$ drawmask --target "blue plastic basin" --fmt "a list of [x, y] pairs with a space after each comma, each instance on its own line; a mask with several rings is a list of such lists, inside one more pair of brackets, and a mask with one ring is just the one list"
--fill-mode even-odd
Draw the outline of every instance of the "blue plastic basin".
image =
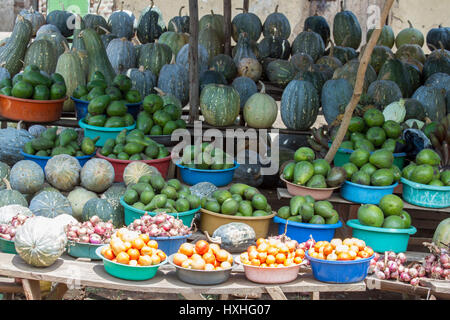
[[231, 183], [234, 175], [235, 170], [240, 166], [235, 160], [235, 165], [233, 168], [218, 170], [206, 170], [193, 168], [189, 168], [182, 165], [177, 162], [176, 165], [179, 168], [181, 177], [184, 183], [190, 185], [194, 185], [201, 182], [209, 182], [213, 184], [218, 187], [225, 186]]
[[332, 261], [313, 258], [309, 256], [308, 252], [304, 252], [310, 263], [313, 275], [316, 280], [329, 283], [353, 283], [363, 281], [367, 276], [370, 263], [374, 256], [374, 255], [368, 258], [348, 261]]
[[[51, 157], [47, 157], [39, 156], [28, 154], [22, 151], [21, 149], [21, 154], [23, 155], [25, 160], [30, 160], [36, 163], [45, 171], [45, 167], [49, 159], [53, 158]], [[79, 157], [75, 157], [78, 161], [79, 162], [81, 167], [83, 167], [86, 162], [95, 156], [95, 152], [94, 154]]]
[[166, 237], [150, 237], [151, 240], [156, 240], [158, 244], [158, 249], [161, 249], [168, 256], [173, 254], [177, 252], [180, 246], [187, 241], [187, 238], [191, 235], [189, 234], [187, 235], [182, 236]]
[[[80, 120], [86, 116], [88, 112], [87, 110], [88, 110], [89, 101], [86, 101], [71, 97], [75, 104], [75, 108], [77, 120]], [[143, 102], [138, 102], [140, 103], [135, 103], [125, 104], [128, 108], [128, 113], [132, 114], [135, 120], [136, 118], [137, 120], [137, 116], [140, 111], [142, 103]]]
[[352, 228], [352, 236], [365, 241], [366, 245], [371, 247], [374, 251], [378, 252], [393, 251], [397, 253], [404, 252], [406, 251], [410, 235], [415, 234], [417, 230], [412, 226], [407, 229], [400, 229], [386, 228], [366, 226], [361, 224], [358, 219], [347, 220], [347, 225]]
[[419, 206], [431, 208], [445, 208], [450, 206], [450, 186], [434, 186], [422, 184], [411, 181], [401, 177], [401, 181], [403, 184], [403, 199], [407, 202]]
[[98, 147], [103, 147], [104, 143], [110, 138], [115, 139], [122, 129], [127, 129], [128, 132], [136, 128], [136, 121], [133, 125], [126, 127], [102, 127], [89, 125], [85, 123], [84, 118], [78, 121], [80, 127], [84, 129], [84, 136], [93, 139], [97, 137], [101, 137], [94, 145]]
[[336, 229], [342, 227], [342, 222], [340, 221], [335, 224], [320, 224], [302, 223], [291, 221], [275, 216], [273, 219], [274, 222], [278, 224], [278, 234], [284, 234], [286, 222], [288, 222], [286, 234], [289, 237], [294, 240], [296, 240], [300, 243], [309, 240], [311, 236], [316, 241], [330, 241], [333, 239]]
[[382, 197], [388, 194], [393, 194], [394, 189], [398, 184], [398, 182], [392, 185], [388, 186], [368, 186], [354, 183], [349, 181], [345, 181], [342, 185], [340, 194], [343, 199], [356, 203], [367, 204], [378, 204]]

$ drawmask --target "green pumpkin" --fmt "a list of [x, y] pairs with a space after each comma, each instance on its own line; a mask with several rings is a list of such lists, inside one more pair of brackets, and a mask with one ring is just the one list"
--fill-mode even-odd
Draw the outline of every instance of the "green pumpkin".
[[159, 14], [153, 10], [149, 10], [142, 15], [139, 19], [138, 25], [136, 29], [136, 35], [139, 40], [142, 44], [155, 42], [163, 32], [163, 30], [159, 24], [158, 26]]
[[172, 50], [169, 46], [165, 44], [155, 43], [149, 43], [143, 45], [139, 51], [138, 61], [137, 62], [139, 66], [143, 66], [146, 70], [151, 70], [153, 74], [157, 77], [161, 69], [165, 64], [169, 64], [172, 59]]
[[114, 226], [119, 227], [124, 224], [124, 209], [120, 202], [120, 198], [124, 195], [126, 191], [126, 186], [122, 183], [115, 183], [102, 194], [101, 198], [106, 200], [110, 204], [114, 211], [113, 215], [112, 222]]
[[[340, 68], [336, 69], [333, 74], [333, 79], [344, 79], [348, 80], [353, 87], [354, 87], [356, 80], [358, 70], [359, 66], [359, 60], [355, 59], [348, 62]], [[371, 83], [377, 79], [377, 75], [375, 71], [370, 64], [368, 65], [366, 71], [363, 88], [363, 92], [366, 92], [368, 87]]]
[[417, 29], [413, 27], [412, 23], [408, 20], [409, 28], [406, 28], [400, 31], [397, 35], [395, 39], [395, 43], [397, 48], [400, 48], [402, 45], [407, 44], [416, 44], [422, 47], [424, 43], [424, 37], [422, 33]]
[[372, 53], [369, 64], [372, 66], [376, 73], [379, 73], [380, 70], [383, 65], [389, 57], [393, 57], [393, 52], [388, 47], [384, 46], [375, 46], [372, 52]]
[[271, 82], [278, 85], [283, 87], [287, 85], [294, 77], [296, 72], [294, 67], [291, 62], [284, 60], [279, 59], [269, 63], [265, 72], [270, 81]]
[[369, 87], [367, 92], [367, 96], [374, 105], [383, 108], [393, 102], [398, 101], [402, 98], [402, 93], [400, 89], [397, 84], [393, 81], [389, 80], [377, 80], [372, 82]]
[[114, 180], [115, 175], [113, 166], [107, 160], [94, 158], [87, 161], [81, 170], [80, 175], [81, 185], [88, 190], [98, 193], [104, 192], [106, 190], [111, 186]]
[[[395, 41], [395, 36], [392, 27], [388, 25], [384, 25], [378, 40], [377, 41], [377, 45], [380, 45], [385, 46], [391, 49], [394, 45]], [[369, 29], [367, 32], [366, 38], [367, 40], [365, 41], [369, 42], [371, 36], [374, 30], [375, 29]]]
[[72, 208], [73, 216], [75, 218], [79, 221], [81, 221], [83, 208], [86, 202], [94, 198], [98, 198], [97, 194], [80, 187], [76, 187], [75, 189], [68, 194], [67, 199], [68, 199], [70, 203]]
[[283, 39], [288, 39], [291, 33], [291, 27], [289, 21], [286, 16], [282, 13], [278, 12], [278, 5], [276, 5], [274, 12], [268, 15], [263, 25], [263, 33], [264, 37], [268, 37], [273, 36], [280, 37]]
[[[83, 221], [87, 221], [93, 216], [98, 216], [102, 221], [106, 221], [113, 220], [114, 212], [113, 208], [107, 200], [103, 199], [96, 198], [92, 198], [86, 202], [83, 208], [81, 220]], [[120, 226], [115, 226], [118, 227]]]
[[327, 46], [328, 42], [330, 39], [330, 28], [328, 24], [328, 23], [324, 17], [320, 16], [316, 14], [313, 16], [307, 17], [304, 23], [304, 27], [303, 30], [310, 30], [319, 34], [324, 42], [325, 46]]
[[65, 214], [72, 215], [72, 208], [70, 203], [68, 199], [60, 193], [51, 191], [42, 191], [31, 200], [29, 208], [35, 216], [43, 216], [49, 218], [53, 218], [61, 214]]
[[2, 207], [8, 205], [16, 204], [21, 206], [28, 207], [28, 203], [26, 199], [19, 191], [15, 190], [12, 189], [10, 184], [8, 180], [5, 178], [3, 178], [3, 184], [7, 185], [6, 186], [6, 189], [0, 190], [0, 207]]
[[164, 44], [170, 47], [174, 56], [176, 56], [180, 50], [185, 44], [189, 43], [189, 38], [188, 34], [184, 33], [171, 31], [166, 31], [168, 32], [165, 32], [159, 37], [158, 42], [160, 44]]
[[358, 49], [361, 43], [362, 37], [362, 30], [357, 18], [353, 12], [347, 10], [343, 10], [336, 14], [333, 21], [333, 37], [336, 45], [346, 47], [350, 47], [354, 49]]
[[203, 89], [200, 98], [200, 109], [207, 123], [214, 126], [227, 126], [232, 125], [239, 114], [240, 106], [240, 100], [238, 92], [233, 87], [224, 85], [210, 84]]
[[328, 55], [326, 57], [325, 55], [319, 58], [316, 62], [318, 64], [323, 64], [327, 65], [334, 70], [343, 66], [342, 62], [339, 59], [334, 56], [334, 45], [332, 41], [330, 41], [330, 50]]
[[301, 53], [305, 53], [309, 55], [316, 61], [324, 54], [325, 48], [324, 42], [319, 34], [312, 31], [303, 31], [296, 37], [292, 44], [292, 54]]
[[249, 35], [250, 39], [254, 41], [258, 41], [262, 32], [262, 25], [261, 21], [258, 16], [253, 13], [249, 12], [244, 9], [241, 9], [245, 11], [238, 14], [233, 18], [232, 23], [232, 36], [233, 40], [237, 42], [240, 33], [245, 32]]
[[51, 74], [55, 72], [58, 57], [56, 48], [53, 43], [44, 39], [40, 39], [42, 40], [37, 40], [31, 43], [26, 52], [24, 59], [24, 67], [31, 65], [35, 65], [42, 71], [46, 72], [47, 74]]
[[340, 113], [339, 106], [346, 106], [349, 102], [352, 96], [353, 92], [353, 88], [349, 81], [345, 79], [335, 79], [326, 81], [322, 88], [321, 94], [321, 98], [322, 108], [326, 122], [329, 124], [333, 123], [336, 118]]
[[66, 154], [61, 154], [54, 156], [48, 160], [45, 169], [45, 173], [47, 181], [53, 186], [59, 190], [66, 191], [70, 191], [76, 187], [80, 181], [80, 174], [81, 166], [76, 158]]
[[395, 57], [399, 59], [400, 59], [406, 58], [405, 59], [411, 58], [416, 60], [423, 64], [426, 60], [426, 57], [422, 49], [419, 45], [415, 44], [403, 44], [395, 53]]
[[10, 182], [13, 189], [18, 191], [24, 194], [32, 194], [36, 192], [41, 189], [44, 183], [44, 172], [38, 164], [33, 161], [29, 160], [21, 160], [14, 165], [11, 169], [10, 176]]
[[210, 65], [212, 70], [219, 72], [225, 77], [228, 82], [231, 82], [236, 77], [237, 73], [237, 69], [236, 65], [233, 60], [229, 55], [221, 54], [219, 54], [212, 58], [211, 63]]
[[378, 80], [391, 80], [395, 82], [401, 90], [403, 97], [410, 97], [412, 93], [412, 85], [411, 78], [405, 65], [401, 60], [393, 58], [389, 58], [383, 65], [380, 70], [378, 74]]
[[254, 128], [271, 128], [277, 117], [278, 111], [278, 107], [276, 101], [269, 95], [265, 93], [265, 88], [264, 84], [260, 81], [261, 87], [261, 91], [252, 95], [247, 101], [244, 106], [243, 113], [244, 118], [248, 126]]
[[208, 60], [208, 66], [212, 60], [215, 56], [224, 52], [224, 44], [222, 40], [216, 30], [210, 27], [206, 27], [208, 28], [201, 29], [199, 33], [199, 45], [201, 45], [207, 50], [209, 59]]
[[211, 9], [211, 14], [208, 14], [201, 17], [198, 27], [200, 31], [207, 28], [211, 28], [216, 31], [218, 35], [221, 40], [221, 42], [224, 42], [225, 38], [224, 30], [225, 20], [224, 22], [224, 17], [225, 16], [216, 14]]

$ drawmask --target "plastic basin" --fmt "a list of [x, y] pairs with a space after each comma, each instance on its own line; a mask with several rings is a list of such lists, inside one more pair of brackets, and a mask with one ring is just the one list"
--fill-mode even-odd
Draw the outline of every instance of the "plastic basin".
[[123, 182], [123, 173], [127, 165], [135, 161], [140, 161], [145, 163], [156, 168], [160, 173], [163, 178], [166, 179], [171, 160], [171, 154], [167, 157], [159, 159], [149, 160], [125, 160], [113, 159], [105, 157], [100, 154], [100, 150], [97, 150], [96, 157], [104, 159], [111, 163], [113, 167], [115, 172], [115, 176], [114, 181], [117, 182]]
[[217, 213], [201, 208], [200, 225], [200, 231], [207, 231], [211, 236], [217, 228], [225, 224], [236, 222], [244, 223], [250, 226], [254, 229], [256, 238], [265, 238], [267, 237], [271, 220], [276, 214], [274, 211], [271, 215], [257, 217], [249, 216], [238, 216], [228, 215]]
[[[86, 116], [88, 112], [87, 110], [88, 110], [89, 101], [87, 101], [81, 100], [73, 97], [69, 97], [74, 101], [75, 105], [75, 109], [77, 120], [80, 120]], [[128, 113], [132, 114], [135, 120], [136, 118], [137, 120], [137, 116], [140, 110], [140, 108], [142, 104], [142, 102], [138, 102], [140, 103], [125, 104], [128, 108]]]
[[103, 146], [107, 139], [115, 139], [118, 134], [124, 129], [128, 131], [135, 129], [136, 123], [130, 126], [126, 127], [117, 127], [113, 128], [107, 127], [92, 126], [85, 123], [84, 118], [79, 120], [79, 126], [84, 129], [84, 136], [93, 139], [99, 136], [100, 138], [95, 144], [98, 148]]
[[283, 176], [279, 178], [284, 182], [285, 182], [287, 187], [288, 193], [294, 196], [305, 196], [309, 195], [312, 197], [316, 200], [326, 200], [326, 199], [330, 198], [334, 191], [335, 190], [336, 190], [341, 187], [340, 186], [331, 188], [311, 188], [299, 185], [285, 180]]
[[244, 273], [247, 279], [251, 281], [256, 283], [269, 284], [278, 284], [287, 283], [293, 281], [297, 279], [300, 268], [303, 265], [301, 264], [285, 267], [261, 267], [244, 264], [240, 262], [239, 256], [235, 258], [236, 262], [242, 265], [244, 269]]
[[151, 240], [156, 240], [158, 243], [158, 249], [161, 249], [168, 256], [173, 254], [177, 252], [180, 246], [187, 241], [187, 238], [192, 234], [188, 234], [188, 235], [181, 236], [165, 237], [150, 237]]
[[50, 122], [59, 120], [62, 114], [64, 101], [68, 98], [66, 97], [56, 100], [41, 100], [23, 99], [4, 95], [0, 95], [0, 116], [8, 119], [17, 120], [21, 120], [29, 122]]
[[[343, 148], [339, 148], [333, 160], [334, 167], [335, 166], [342, 166], [346, 163], [351, 162], [349, 161], [351, 153], [355, 150], [353, 150]], [[406, 153], [394, 153], [394, 160], [393, 164], [400, 168], [398, 169], [403, 169], [406, 156]]]
[[17, 252], [15, 248], [15, 242], [11, 240], [5, 240], [7, 239], [0, 238], [0, 251], [4, 253], [17, 254]]
[[150, 279], [154, 277], [159, 267], [167, 263], [167, 259], [157, 265], [147, 266], [131, 266], [114, 262], [105, 258], [101, 255], [101, 251], [104, 246], [102, 246], [96, 249], [96, 254], [103, 260], [104, 264], [105, 271], [109, 274], [117, 278], [128, 280], [132, 280], [137, 281], [142, 280], [146, 280]]
[[341, 221], [335, 224], [320, 224], [302, 223], [291, 221], [275, 216], [273, 219], [274, 222], [278, 224], [278, 234], [283, 234], [285, 230], [286, 222], [287, 224], [286, 235], [292, 239], [296, 240], [300, 243], [309, 240], [311, 236], [315, 241], [330, 241], [334, 238], [335, 230], [343, 226]]
[[332, 261], [313, 258], [309, 256], [308, 252], [304, 252], [310, 263], [313, 275], [316, 280], [329, 283], [353, 283], [363, 281], [367, 276], [370, 263], [374, 255], [368, 258], [348, 261]]
[[230, 268], [222, 270], [213, 270], [209, 271], [203, 270], [198, 270], [183, 268], [174, 264], [173, 261], [173, 254], [167, 259], [170, 265], [175, 267], [177, 277], [182, 281], [190, 284], [199, 285], [214, 285], [219, 284], [225, 282], [229, 279], [233, 266]]
[[99, 244], [99, 245], [87, 243], [82, 243], [71, 241], [69, 240], [67, 244], [67, 254], [73, 257], [78, 258], [89, 258], [92, 260], [100, 260], [101, 258], [97, 255], [96, 251], [99, 247], [103, 247], [105, 245], [103, 244]]
[[374, 251], [378, 252], [393, 251], [397, 253], [402, 252], [406, 252], [409, 239], [411, 235], [416, 233], [416, 228], [412, 226], [407, 229], [397, 229], [373, 227], [362, 225], [357, 219], [347, 220], [347, 225], [352, 228], [353, 237], [360, 239], [365, 241], [366, 245], [370, 246]]
[[407, 202], [419, 206], [431, 208], [445, 208], [450, 206], [450, 186], [432, 186], [418, 183], [408, 180], [404, 178], [400, 178], [403, 185], [403, 199]]
[[220, 170], [206, 170], [193, 168], [189, 168], [182, 165], [177, 162], [176, 165], [180, 171], [181, 178], [183, 182], [189, 185], [194, 185], [201, 182], [208, 182], [213, 184], [218, 187], [226, 186], [231, 183], [234, 175], [235, 170], [240, 166], [235, 160], [235, 166], [232, 168]]
[[[153, 212], [149, 212], [137, 209], [131, 206], [124, 202], [123, 197], [120, 198], [120, 203], [124, 208], [124, 221], [127, 226], [146, 213], [152, 216], [156, 216], [158, 213]], [[166, 213], [182, 220], [184, 225], [190, 227], [194, 218], [196, 213], [200, 210], [200, 207], [184, 212], [174, 213]]]
[[[20, 153], [24, 156], [25, 160], [30, 160], [36, 163], [44, 170], [47, 163], [49, 159], [53, 158], [51, 157], [47, 157], [39, 156], [28, 154], [22, 151], [21, 149]], [[81, 167], [83, 167], [85, 163], [89, 160], [94, 157], [95, 153], [92, 153], [94, 154], [79, 157], [75, 157], [78, 161], [79, 162]]]
[[349, 181], [345, 181], [341, 188], [341, 197], [347, 200], [355, 203], [368, 204], [378, 204], [382, 197], [388, 194], [393, 194], [395, 188], [398, 184], [398, 182], [392, 185], [388, 186], [368, 186], [354, 183]]

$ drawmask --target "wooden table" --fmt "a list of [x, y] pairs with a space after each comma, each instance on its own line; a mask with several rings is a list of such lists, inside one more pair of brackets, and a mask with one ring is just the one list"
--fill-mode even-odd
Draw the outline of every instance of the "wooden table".
[[[90, 287], [138, 292], [167, 293], [180, 293], [187, 299], [204, 299], [202, 294], [214, 294], [226, 299], [229, 295], [237, 293], [241, 296], [268, 293], [273, 299], [282, 300], [286, 299], [285, 293], [311, 293], [313, 300], [320, 299], [320, 292], [343, 292], [366, 291], [365, 281], [351, 284], [330, 284], [317, 281], [313, 278], [311, 273], [303, 269], [296, 281], [285, 284], [275, 285], [264, 285], [251, 282], [246, 279], [241, 265], [236, 268], [228, 281], [222, 284], [210, 286], [203, 286], [191, 285], [178, 280], [173, 266], [167, 264], [161, 267], [154, 278], [146, 281], [129, 281], [116, 278], [106, 273], [102, 261], [79, 261], [64, 255], [48, 268], [38, 268], [29, 266], [17, 255], [0, 253], [0, 276], [18, 278], [22, 279], [23, 291], [27, 299], [34, 300], [42, 299], [39, 284], [39, 280], [54, 282], [58, 284], [48, 296], [47, 299], [62, 299], [68, 288], [81, 287]], [[0, 291], [7, 292], [21, 292], [20, 285], [11, 286], [10, 284], [4, 286], [0, 284]]]

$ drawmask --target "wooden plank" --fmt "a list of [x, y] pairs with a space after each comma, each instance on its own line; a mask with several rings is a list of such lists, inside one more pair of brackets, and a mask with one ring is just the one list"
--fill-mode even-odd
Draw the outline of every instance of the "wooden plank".
[[41, 300], [41, 292], [39, 282], [38, 280], [26, 279], [22, 279], [22, 284], [25, 296], [26, 296], [27, 300]]
[[0, 282], [0, 292], [3, 293], [23, 293], [24, 291], [22, 285], [16, 283], [4, 282]]
[[204, 296], [202, 294], [194, 293], [182, 293], [182, 296], [186, 298], [188, 300], [206, 300]]
[[46, 300], [62, 300], [62, 299], [67, 291], [68, 291], [68, 288], [66, 284], [64, 283], [58, 283], [55, 287], [48, 295], [46, 298]]
[[450, 281], [421, 278], [420, 280], [420, 284], [429, 288], [431, 288], [433, 293], [441, 293], [450, 295]]
[[312, 295], [312, 300], [320, 300], [320, 293], [318, 292], [313, 292]]
[[231, 56], [231, 27], [232, 29], [231, 22], [231, 0], [223, 0], [223, 5], [224, 25], [224, 53], [227, 55]]
[[266, 286], [266, 290], [273, 300], [288, 300], [279, 286]]
[[198, 27], [199, 23], [198, 4], [198, 0], [189, 0], [190, 31], [189, 44], [189, 82], [190, 80], [189, 89], [189, 106], [190, 104], [189, 122], [192, 123], [198, 118], [199, 100], [199, 85], [198, 62]]

